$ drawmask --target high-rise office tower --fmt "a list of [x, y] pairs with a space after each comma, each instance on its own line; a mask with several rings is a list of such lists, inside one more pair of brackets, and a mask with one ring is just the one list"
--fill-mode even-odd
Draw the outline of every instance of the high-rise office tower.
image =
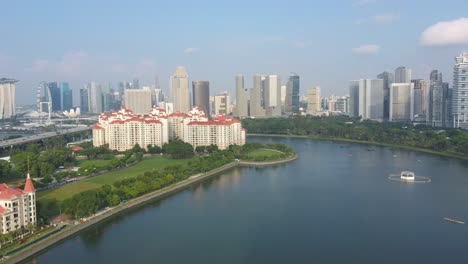
[[250, 116], [256, 117], [260, 117], [265, 116], [265, 112], [263, 100], [264, 88], [265, 76], [263, 75], [254, 75], [253, 78], [253, 88], [251, 89], [250, 102]]
[[430, 75], [429, 100], [428, 106], [429, 106], [428, 120], [428, 124], [435, 127], [445, 127], [450, 124], [449, 113], [449, 87], [448, 83], [443, 83], [442, 73], [440, 73], [436, 70], [433, 70]]
[[175, 113], [176, 111], [185, 113], [190, 110], [190, 105], [189, 78], [188, 74], [185, 68], [181, 66], [176, 68], [175, 74], [171, 76], [170, 81], [170, 91], [171, 101], [173, 104]]
[[279, 75], [269, 75], [265, 77], [264, 84], [264, 106], [267, 116], [281, 116], [281, 83]]
[[414, 108], [413, 104], [414, 100], [414, 83], [392, 83], [390, 91], [390, 104], [389, 121], [400, 122], [409, 122], [413, 121], [414, 115]]
[[453, 97], [451, 105], [452, 107], [451, 109], [453, 117], [454, 127], [459, 128], [468, 129], [468, 51], [455, 58], [454, 72], [453, 81]]
[[139, 80], [140, 79], [134, 78], [132, 83], [131, 85], [132, 89], [140, 89]]
[[132, 110], [134, 114], [141, 115], [149, 113], [152, 108], [151, 95], [151, 90], [149, 89], [129, 89], [125, 90], [125, 107], [128, 109]]
[[99, 84], [92, 82], [89, 86], [88, 96], [89, 111], [90, 113], [99, 114], [103, 112], [103, 105], [102, 86]]
[[16, 84], [17, 80], [4, 78], [0, 78], [0, 120], [3, 119], [7, 119], [11, 118], [15, 116], [15, 111], [16, 103], [15, 105], [16, 88]]
[[337, 98], [336, 101], [336, 111], [338, 111], [342, 113], [348, 113], [349, 111], [349, 96], [342, 96], [344, 97]]
[[61, 91], [57, 83], [58, 82], [50, 82], [48, 84], [51, 96], [52, 107], [52, 111], [54, 112], [58, 111], [61, 111]]
[[89, 91], [90, 85], [88, 84], [86, 85], [80, 89], [80, 109], [81, 113], [88, 113], [89, 111]]
[[388, 120], [389, 116], [389, 105], [390, 97], [389, 99], [390, 93], [390, 89], [391, 85], [394, 81], [394, 76], [392, 73], [388, 72], [383, 72], [377, 76], [377, 79], [382, 79], [384, 82], [384, 119], [387, 120]]
[[285, 103], [285, 112], [287, 113], [291, 113], [295, 114], [299, 113], [300, 102], [299, 98], [300, 88], [300, 77], [296, 74], [289, 76], [289, 78], [287, 84], [287, 88]]
[[394, 82], [397, 83], [410, 83], [412, 78], [412, 70], [408, 68], [404, 67], [397, 67], [395, 71], [395, 77]]
[[60, 82], [61, 100], [61, 110], [64, 111], [69, 111], [73, 106], [73, 97], [72, 90], [67, 82], [62, 82], [61, 84]]
[[231, 113], [230, 97], [229, 95], [226, 91], [225, 93], [218, 95], [217, 94], [214, 98], [214, 111], [215, 115], [221, 114], [226, 115], [232, 114]]
[[368, 119], [378, 121], [382, 121], [384, 118], [384, 81], [381, 79], [363, 79], [359, 80], [355, 80], [350, 82], [350, 107], [351, 115], [355, 117], [361, 117], [363, 120]]
[[414, 115], [420, 118], [425, 117], [426, 113], [427, 105], [427, 85], [425, 80], [423, 79], [416, 79], [411, 81], [414, 85]]
[[307, 114], [312, 115], [318, 115], [321, 111], [321, 105], [320, 88], [318, 87], [313, 87], [315, 88], [310, 88], [308, 89], [307, 100]]
[[193, 105], [200, 107], [208, 116], [210, 113], [209, 90], [209, 81], [194, 81], [193, 80], [192, 85]]
[[238, 75], [235, 77], [236, 87], [236, 106], [234, 115], [240, 117], [245, 117], [249, 115], [248, 110], [248, 92], [246, 88], [245, 87], [244, 80], [244, 76], [242, 75]]

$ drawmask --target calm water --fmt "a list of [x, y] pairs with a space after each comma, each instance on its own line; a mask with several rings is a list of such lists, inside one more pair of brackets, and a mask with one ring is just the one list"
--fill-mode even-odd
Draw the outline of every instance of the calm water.
[[[232, 170], [161, 201], [150, 204], [95, 226], [24, 262], [51, 263], [292, 263], [466, 263], [468, 259], [468, 226], [444, 222], [443, 218], [448, 216], [468, 222], [468, 164], [461, 161], [409, 151], [374, 146], [375, 151], [367, 151], [368, 146], [363, 145], [318, 141], [303, 139], [249, 138], [256, 141], [285, 143], [294, 147], [301, 157], [290, 164], [266, 168], [245, 168]], [[404, 184], [387, 180], [388, 175], [403, 170], [412, 170], [420, 175], [430, 177], [433, 181], [428, 184]]]

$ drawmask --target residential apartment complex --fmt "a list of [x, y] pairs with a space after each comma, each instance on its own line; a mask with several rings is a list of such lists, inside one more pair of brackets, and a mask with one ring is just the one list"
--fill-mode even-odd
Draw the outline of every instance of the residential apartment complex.
[[16, 87], [15, 82], [16, 84], [17, 80], [2, 78], [0, 78], [0, 120], [3, 119], [7, 119], [12, 117], [15, 116], [15, 101]]

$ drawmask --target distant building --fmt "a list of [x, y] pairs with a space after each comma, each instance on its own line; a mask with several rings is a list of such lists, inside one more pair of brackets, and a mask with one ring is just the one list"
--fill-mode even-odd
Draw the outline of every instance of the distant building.
[[295, 114], [299, 113], [300, 102], [299, 98], [300, 88], [300, 77], [297, 75], [291, 75], [287, 83], [286, 93], [285, 104], [285, 112], [287, 113], [291, 113]]
[[103, 104], [102, 87], [101, 85], [93, 82], [87, 87], [89, 87], [88, 94], [89, 112], [91, 113], [98, 114], [103, 112]]
[[81, 113], [88, 113], [89, 111], [89, 87], [90, 86], [86, 85], [80, 89], [80, 107]]
[[394, 82], [397, 83], [410, 83], [412, 78], [412, 70], [408, 68], [404, 67], [397, 67], [395, 71], [395, 77]]
[[62, 82], [61, 84], [60, 82], [61, 100], [61, 109], [62, 111], [69, 110], [73, 108], [73, 95], [72, 90], [67, 82]]
[[10, 188], [6, 183], [0, 184], [0, 223], [1, 233], [5, 234], [15, 230], [25, 228], [29, 225], [36, 225], [37, 221], [36, 216], [36, 205], [35, 188], [28, 172], [25, 185], [23, 190], [16, 188]]
[[390, 110], [389, 121], [398, 122], [409, 122], [413, 121], [414, 113], [413, 109], [414, 109], [413, 103], [414, 101], [414, 83], [392, 83], [390, 91]]
[[264, 105], [265, 111], [267, 116], [281, 116], [281, 81], [279, 75], [269, 75], [265, 76], [264, 85]]
[[394, 81], [394, 76], [392, 73], [388, 72], [383, 72], [377, 76], [377, 79], [382, 79], [384, 82], [384, 119], [387, 120], [389, 119], [389, 114], [390, 90], [391, 85]]
[[442, 72], [440, 74], [437, 70], [433, 70], [430, 75], [429, 100], [429, 104], [428, 124], [434, 127], [446, 127], [450, 125], [449, 110], [449, 84], [443, 82]]
[[230, 101], [230, 97], [228, 93], [227, 92], [222, 94], [214, 96], [214, 111], [215, 115], [228, 115], [232, 113], [231, 108]]
[[342, 96], [344, 97], [337, 98], [336, 101], [336, 111], [343, 113], [349, 113], [349, 96]]
[[236, 87], [236, 105], [234, 115], [240, 117], [245, 117], [249, 115], [248, 110], [248, 91], [245, 87], [244, 81], [244, 77], [243, 75], [239, 75], [235, 77]]
[[7, 119], [11, 118], [15, 116], [15, 111], [16, 103], [15, 99], [16, 95], [16, 84], [17, 80], [4, 78], [0, 78], [0, 120], [3, 119]]
[[126, 90], [125, 91], [125, 104], [126, 108], [130, 110], [134, 113], [138, 115], [146, 114], [147, 113], [152, 109], [151, 94], [151, 90], [147, 89], [128, 89]]
[[135, 78], [134, 79], [131, 85], [132, 89], [140, 89], [139, 80], [140, 79]]
[[308, 90], [307, 103], [307, 114], [312, 115], [319, 115], [321, 111], [320, 89], [319, 87], [315, 87], [313, 88], [309, 88]]
[[468, 129], [468, 52], [467, 52], [455, 58], [454, 72], [453, 81], [453, 97], [451, 105], [451, 111], [452, 109], [454, 127], [459, 128]]
[[361, 79], [361, 80], [350, 81], [350, 105], [351, 115], [355, 117], [360, 117], [364, 120], [366, 119], [378, 121], [383, 121], [384, 117], [384, 81], [381, 79]]
[[411, 81], [414, 85], [414, 115], [420, 117], [425, 117], [427, 109], [427, 85], [425, 80], [423, 79], [417, 79]]
[[209, 100], [210, 92], [209, 81], [194, 81], [193, 80], [192, 85], [193, 105], [196, 106], [200, 107], [204, 112], [209, 114], [210, 112], [210, 104]]
[[254, 75], [253, 78], [253, 88], [251, 89], [250, 98], [250, 116], [257, 117], [262, 117], [266, 115], [265, 111], [263, 98], [264, 90], [264, 86], [265, 76], [263, 75]]
[[49, 82], [48, 85], [50, 92], [51, 95], [52, 109], [53, 112], [60, 112], [62, 109], [61, 90], [59, 87], [57, 82]]
[[190, 100], [189, 81], [189, 77], [187, 72], [185, 68], [181, 66], [176, 68], [175, 73], [171, 76], [170, 81], [170, 91], [171, 101], [174, 105], [174, 111], [184, 112], [188, 112], [190, 109]]

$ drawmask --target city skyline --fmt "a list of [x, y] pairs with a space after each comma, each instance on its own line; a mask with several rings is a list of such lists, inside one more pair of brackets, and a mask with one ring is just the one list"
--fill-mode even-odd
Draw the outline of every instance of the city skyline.
[[[437, 1], [427, 1], [423, 3], [409, 3], [401, 1], [350, 1], [338, 4], [330, 3], [311, 4], [304, 1], [297, 1], [269, 6], [266, 1], [215, 4], [206, 2], [170, 4], [155, 4], [144, 0], [137, 5], [114, 1], [110, 12], [102, 12], [108, 8], [107, 3], [92, 4], [89, 0], [72, 5], [50, 0], [48, 12], [63, 23], [37, 18], [42, 12], [35, 12], [37, 3], [10, 3], [5, 19], [16, 23], [1, 23], [0, 29], [14, 41], [4, 41], [0, 50], [0, 71], [4, 77], [21, 80], [17, 85], [17, 104], [33, 104], [36, 99], [27, 95], [34, 91], [41, 81], [54, 82], [68, 82], [73, 90], [74, 104], [78, 102], [80, 88], [88, 82], [105, 83], [138, 78], [141, 84], [153, 84], [156, 76], [161, 76], [161, 88], [167, 93], [169, 89], [168, 79], [177, 65], [184, 65], [193, 80], [209, 80], [213, 94], [226, 90], [235, 95], [235, 86], [231, 77], [240, 74], [250, 76], [265, 72], [278, 75], [285, 81], [292, 71], [301, 76], [302, 94], [310, 87], [320, 86], [325, 95], [346, 94], [349, 80], [374, 77], [380, 72], [394, 69], [403, 65], [413, 70], [413, 79], [427, 79], [431, 70], [437, 69], [446, 76], [452, 76], [453, 69], [452, 58], [463, 51], [464, 44], [468, 43], [468, 19], [464, 13], [468, 4], [457, 0], [448, 5]], [[179, 21], [171, 24], [168, 16], [177, 8], [181, 12]], [[413, 16], [415, 12], [432, 13], [415, 21]], [[238, 8], [249, 6], [242, 9], [244, 20], [238, 20]], [[132, 20], [120, 19], [129, 13], [136, 14]], [[177, 35], [175, 29], [182, 27], [187, 34]], [[250, 79], [246, 79], [245, 88], [250, 89], [253, 85]], [[346, 71], [334, 71], [338, 62]], [[34, 39], [48, 39], [44, 42], [30, 41]], [[451, 28], [454, 35], [448, 34], [447, 27]]]

